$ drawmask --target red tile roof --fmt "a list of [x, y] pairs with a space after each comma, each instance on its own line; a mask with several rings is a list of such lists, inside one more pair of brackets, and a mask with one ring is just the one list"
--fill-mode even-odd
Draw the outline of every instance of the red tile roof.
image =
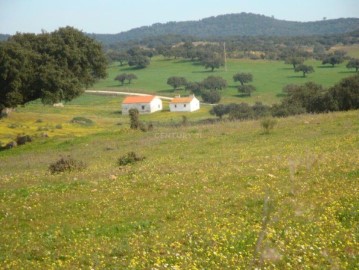
[[182, 97], [174, 98], [171, 100], [171, 103], [190, 103], [194, 97], [193, 96], [191, 97], [186, 97], [180, 98]]
[[128, 96], [124, 99], [123, 104], [142, 103], [149, 103], [156, 97], [154, 96]]

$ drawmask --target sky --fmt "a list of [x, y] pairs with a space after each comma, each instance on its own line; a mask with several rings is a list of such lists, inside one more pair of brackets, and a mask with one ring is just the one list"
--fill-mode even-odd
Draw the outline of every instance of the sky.
[[71, 26], [88, 33], [107, 33], [111, 34], [118, 33], [142, 26], [149, 26], [155, 23], [165, 23], [171, 21], [199, 20], [207, 17], [233, 13], [247, 12], [269, 16], [273, 16], [277, 19], [296, 21], [315, 21], [324, 19], [331, 19], [353, 17], [359, 18], [359, 0], [229, 0], [0, 0], [0, 34], [14, 34], [18, 32], [23, 32], [39, 33], [43, 30], [50, 32], [62, 27]]

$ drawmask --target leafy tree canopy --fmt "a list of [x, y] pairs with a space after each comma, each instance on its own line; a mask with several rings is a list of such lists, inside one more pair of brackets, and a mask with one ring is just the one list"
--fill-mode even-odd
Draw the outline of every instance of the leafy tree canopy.
[[248, 73], [238, 73], [233, 76], [233, 80], [236, 82], [238, 81], [242, 84], [240, 85], [244, 85], [244, 83], [252, 82], [253, 78], [252, 74]]
[[208, 77], [202, 81], [202, 84], [205, 89], [214, 90], [221, 90], [227, 87], [227, 81], [221, 77], [219, 76], [210, 76]]
[[141, 55], [132, 55], [134, 56], [130, 56], [128, 61], [128, 65], [132, 67], [138, 68], [140, 69], [145, 68], [150, 64], [150, 60], [147, 56]]
[[238, 87], [238, 91], [243, 94], [246, 95], [251, 96], [251, 93], [257, 89], [252, 85], [241, 85], [239, 86]]
[[295, 72], [301, 72], [303, 73], [303, 77], [306, 77], [306, 74], [312, 73], [314, 72], [314, 68], [311, 66], [306, 65], [302, 64], [301, 64], [295, 68]]
[[169, 77], [167, 81], [167, 84], [173, 87], [174, 91], [175, 90], [181, 86], [185, 86], [187, 83], [186, 79], [184, 77], [172, 76], [173, 77]]
[[213, 72], [215, 68], [219, 69], [222, 66], [224, 66], [224, 60], [223, 56], [217, 53], [207, 53], [206, 55], [202, 56], [201, 60], [201, 64], [205, 66], [206, 69], [210, 68], [212, 72]]
[[204, 90], [203, 92], [202, 90], [201, 96], [204, 102], [211, 103], [209, 104], [214, 104], [219, 102], [221, 98], [219, 91], [213, 90]]
[[355, 59], [353, 58], [352, 60], [351, 58], [346, 66], [349, 69], [355, 69], [356, 72], [358, 72], [359, 68], [359, 59]]
[[0, 43], [0, 110], [7, 107], [15, 107], [39, 98], [45, 103], [49, 104], [58, 102], [62, 100], [68, 101], [78, 96], [82, 93], [84, 88], [90, 86], [98, 79], [106, 77], [106, 58], [99, 43], [88, 37], [81, 32], [71, 27], [65, 27], [57, 30], [51, 33], [42, 33], [38, 35], [32, 34], [17, 34], [11, 37], [8, 41]]
[[298, 57], [289, 57], [285, 60], [285, 64], [289, 64], [293, 65], [293, 69], [295, 69], [297, 65], [299, 65], [303, 64], [304, 60], [304, 58]]
[[343, 62], [346, 54], [344, 51], [343, 51], [338, 50], [333, 53], [331, 53], [325, 56], [322, 62], [323, 65], [328, 64], [332, 65], [332, 67]]

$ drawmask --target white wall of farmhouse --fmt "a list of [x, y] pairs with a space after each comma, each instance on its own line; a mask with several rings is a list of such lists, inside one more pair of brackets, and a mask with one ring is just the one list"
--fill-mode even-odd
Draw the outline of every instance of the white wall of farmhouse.
[[128, 115], [130, 109], [134, 108], [138, 110], [140, 114], [151, 113], [162, 110], [163, 107], [161, 99], [160, 99], [156, 97], [150, 102], [148, 103], [136, 103], [122, 104], [122, 114], [124, 115]]
[[173, 112], [192, 112], [200, 109], [200, 103], [198, 99], [194, 97], [190, 102], [178, 103], [170, 103], [170, 111]]

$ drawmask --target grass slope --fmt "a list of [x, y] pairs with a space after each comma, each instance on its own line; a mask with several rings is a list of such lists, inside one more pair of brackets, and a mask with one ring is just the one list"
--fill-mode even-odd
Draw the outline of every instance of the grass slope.
[[[99, 116], [94, 127], [88, 127], [87, 136], [43, 139], [13, 150], [0, 152], [0, 269], [248, 269], [354, 269], [358, 266], [359, 208], [358, 194], [359, 162], [359, 130], [358, 111], [320, 115], [304, 115], [280, 120], [271, 134], [263, 135], [258, 121], [224, 122], [213, 125], [178, 127], [155, 127], [155, 131], [144, 133], [130, 130], [125, 126], [116, 125], [118, 119], [109, 114], [102, 123]], [[69, 155], [88, 164], [86, 171], [52, 175], [48, 174], [48, 165], [63, 155]], [[144, 161], [121, 168], [116, 165], [116, 159], [130, 151], [134, 151], [147, 157]], [[68, 114], [62, 115], [66, 119], [81, 114], [82, 110], [69, 107]], [[44, 120], [56, 114], [53, 108], [45, 107]], [[18, 117], [28, 113], [20, 111], [10, 117]]]
[[[233, 59], [228, 59], [227, 72], [222, 68], [213, 72], [205, 70], [203, 66], [184, 60], [171, 60], [160, 57], [154, 57], [149, 67], [145, 69], [138, 70], [129, 68], [128, 66], [120, 66], [116, 63], [110, 66], [108, 70], [108, 78], [100, 81], [91, 88], [96, 89], [149, 93], [153, 94], [173, 96], [177, 94], [185, 95], [189, 94], [182, 90], [173, 92], [170, 86], [166, 83], [168, 78], [172, 76], [183, 76], [189, 81], [200, 81], [211, 75], [220, 76], [227, 80], [229, 86], [222, 92], [223, 96], [222, 102], [246, 102], [253, 103], [256, 101], [261, 101], [268, 104], [271, 104], [279, 101], [281, 92], [283, 87], [288, 84], [303, 84], [306, 82], [313, 81], [327, 87], [331, 86], [338, 82], [343, 78], [355, 74], [352, 70], [345, 69], [346, 62], [333, 68], [329, 66], [322, 66], [320, 61], [306, 61], [306, 64], [314, 66], [315, 72], [303, 78], [301, 73], [295, 73], [291, 66], [278, 61], [254, 60], [243, 59], [239, 60]], [[257, 88], [252, 97], [241, 97], [237, 90], [237, 83], [233, 83], [233, 75], [239, 72], [249, 72], [253, 74], [254, 80], [252, 84]], [[122, 87], [119, 82], [114, 80], [117, 75], [124, 72], [137, 74], [138, 80], [134, 80], [131, 84], [126, 84]]]

